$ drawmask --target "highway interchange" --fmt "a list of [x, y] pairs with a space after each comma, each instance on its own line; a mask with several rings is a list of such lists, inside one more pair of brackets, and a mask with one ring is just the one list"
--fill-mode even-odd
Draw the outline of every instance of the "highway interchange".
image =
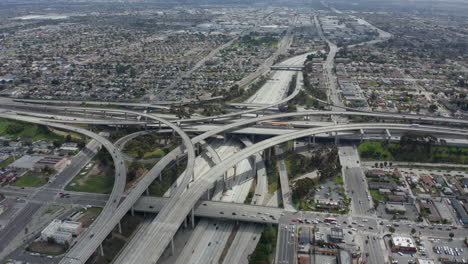
[[[42, 105], [40, 101], [13, 101], [5, 98], [0, 117], [35, 123], [80, 133], [93, 139], [86, 149], [75, 157], [70, 165], [45, 188], [36, 194], [37, 203], [32, 202], [16, 217], [20, 220], [37, 209], [43, 201], [53, 198], [60, 189], [89, 162], [99, 146], [105, 147], [112, 156], [115, 166], [115, 182], [111, 195], [96, 196], [88, 200], [89, 194], [72, 194], [75, 203], [105, 206], [104, 210], [89, 229], [80, 236], [76, 245], [66, 254], [61, 263], [85, 263], [125, 214], [131, 210], [158, 213], [156, 217], [135, 235], [116, 258], [114, 263], [156, 263], [170, 245], [180, 227], [191, 214], [214, 220], [203, 220], [199, 222], [186, 246], [175, 263], [207, 263], [219, 260], [234, 224], [230, 222], [215, 220], [218, 218], [243, 221], [230, 247], [241, 248], [238, 252], [229, 250], [223, 263], [241, 263], [249, 252], [247, 247], [254, 237], [258, 242], [263, 223], [279, 224], [277, 256], [278, 263], [295, 263], [295, 248], [291, 220], [298, 218], [321, 221], [330, 214], [297, 211], [287, 205], [285, 209], [267, 206], [266, 191], [266, 174], [261, 153], [266, 153], [269, 149], [285, 142], [319, 136], [334, 137], [335, 133], [350, 133], [359, 135], [378, 130], [384, 140], [386, 133], [399, 134], [409, 132], [427, 133], [463, 141], [467, 141], [467, 130], [446, 125], [466, 126], [468, 121], [464, 120], [410, 115], [344, 111], [337, 107], [329, 111], [309, 111], [268, 115], [263, 115], [263, 111], [287, 102], [296, 96], [302, 88], [302, 73], [298, 74], [295, 91], [287, 97], [286, 92], [290, 80], [296, 71], [275, 71], [270, 81], [246, 102], [265, 105], [224, 115], [177, 120], [170, 120], [160, 116], [143, 112], [115, 109]], [[120, 151], [121, 143], [147, 132], [143, 131], [123, 139], [117, 144], [112, 143], [102, 136], [78, 127], [65, 125], [69, 123], [98, 123], [119, 124], [124, 119], [138, 125], [144, 124], [176, 132], [182, 139], [183, 145], [173, 150], [160, 160], [143, 179], [124, 193], [124, 189], [127, 169], [124, 164], [125, 157]], [[361, 236], [375, 236], [373, 230], [385, 231], [385, 226], [391, 224], [375, 217], [372, 211], [373, 206], [368, 193], [362, 187], [365, 177], [358, 162], [359, 158], [354, 146], [342, 146], [340, 150], [340, 161], [343, 166], [347, 191], [352, 200], [351, 209], [352, 215], [335, 215], [339, 223], [354, 226]], [[411, 123], [341, 123], [344, 119], [335, 120], [335, 124], [292, 130], [256, 143], [242, 137], [243, 147], [226, 137], [237, 130], [269, 120], [277, 120], [299, 116], [366, 116], [396, 120], [404, 120]], [[173, 187], [168, 198], [159, 198], [142, 196], [148, 187], [170, 163], [182, 155], [188, 155], [187, 168]], [[329, 97], [333, 105], [340, 106], [332, 70], [333, 58], [337, 47], [329, 43], [331, 49], [325, 67], [329, 76]], [[399, 232], [408, 234], [413, 227], [428, 236], [447, 236], [447, 230], [430, 230], [426, 227], [406, 226], [399, 227]], [[385, 263], [379, 243], [373, 243], [370, 252], [371, 263]], [[199, 132], [197, 136], [190, 138], [187, 131], [203, 122], [223, 122]], [[254, 177], [258, 179], [252, 205], [242, 204], [250, 188], [250, 184]], [[283, 61], [281, 65], [302, 65], [308, 53]], [[220, 135], [225, 136], [224, 142], [210, 143], [211, 151], [207, 148], [205, 140]], [[217, 183], [224, 177], [234, 189], [225, 192]], [[219, 202], [202, 201], [209, 190], [214, 190], [213, 199]], [[203, 155], [196, 155], [197, 144], [203, 144], [206, 149]], [[289, 194], [287, 179], [281, 178], [281, 189]], [[46, 116], [65, 116], [73, 112], [67, 120], [50, 119]], [[25, 225], [19, 224], [9, 231], [8, 238]], [[22, 190], [6, 189], [13, 195], [23, 194]], [[97, 118], [90, 116], [91, 111], [105, 116]], [[427, 125], [428, 122], [445, 126]], [[284, 165], [280, 165], [280, 169], [284, 174]], [[138, 104], [129, 106], [143, 106]]]

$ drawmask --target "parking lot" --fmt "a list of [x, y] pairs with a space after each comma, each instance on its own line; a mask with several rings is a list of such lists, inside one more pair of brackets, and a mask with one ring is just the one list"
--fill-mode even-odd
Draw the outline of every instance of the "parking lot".
[[432, 255], [437, 259], [442, 258], [446, 258], [450, 260], [455, 260], [463, 264], [463, 260], [468, 263], [468, 252], [464, 248], [466, 247], [463, 240], [458, 240], [438, 239], [429, 239], [430, 248], [426, 249], [432, 251]]

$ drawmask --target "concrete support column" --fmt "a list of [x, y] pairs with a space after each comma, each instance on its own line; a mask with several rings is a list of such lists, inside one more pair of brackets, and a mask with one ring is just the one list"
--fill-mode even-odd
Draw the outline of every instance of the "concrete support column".
[[171, 255], [174, 255], [174, 240], [172, 237], [171, 242]]
[[176, 160], [176, 165], [179, 166], [179, 159], [177, 155]]
[[194, 211], [194, 208], [192, 208], [191, 211], [191, 223], [193, 229], [195, 225]]
[[339, 139], [338, 132], [335, 132], [335, 144], [339, 144]]
[[104, 117], [105, 119], [107, 117], [106, 112], [107, 111], [103, 111]]
[[101, 242], [99, 249], [100, 247], [100, 254], [103, 258], [104, 256], [104, 252], [103, 247]]
[[127, 120], [127, 112], [124, 112], [124, 119]]
[[118, 225], [118, 231], [121, 235], [122, 234], [122, 230], [121, 223], [119, 220]]
[[149, 196], [150, 195], [149, 190], [147, 187], [146, 191], [146, 195]]
[[184, 220], [184, 228], [187, 228], [187, 217], [185, 217]]
[[207, 200], [210, 200], [210, 189], [208, 189], [207, 192]]
[[226, 191], [227, 189], [227, 173], [226, 171], [223, 175], [223, 184], [224, 182], [223, 186], [223, 190]]
[[255, 141], [255, 135], [253, 134], [251, 134], [251, 140], [253, 144]]
[[315, 144], [316, 142], [316, 137], [314, 134], [313, 136], [312, 140], [313, 139], [312, 143]]
[[224, 137], [223, 142], [226, 143], [227, 139], [227, 134], [225, 133], [223, 133], [223, 139]]
[[252, 158], [253, 162], [253, 170], [256, 175], [257, 168], [257, 164], [256, 157], [255, 154]]
[[132, 205], [131, 210], [131, 215], [134, 216], [134, 209]]
[[296, 149], [296, 140], [293, 140], [293, 145], [292, 150], [295, 151]]
[[364, 135], [364, 130], [362, 129], [360, 129], [360, 140], [362, 143]]
[[385, 129], [385, 131], [387, 135], [387, 139], [390, 140], [391, 140], [391, 134], [389, 130], [390, 129]]
[[172, 136], [175, 136], [175, 130], [172, 130]]
[[160, 182], [162, 182], [163, 178], [163, 174], [161, 173], [159, 176]]
[[161, 122], [158, 122], [159, 128], [160, 131], [161, 129]]

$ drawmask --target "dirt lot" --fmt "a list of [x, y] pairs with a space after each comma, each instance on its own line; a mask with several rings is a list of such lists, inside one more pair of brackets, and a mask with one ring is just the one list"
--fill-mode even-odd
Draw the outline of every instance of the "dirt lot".
[[66, 251], [65, 246], [62, 245], [49, 243], [45, 241], [33, 241], [27, 248], [27, 250], [31, 252], [49, 255], [58, 255], [62, 254]]

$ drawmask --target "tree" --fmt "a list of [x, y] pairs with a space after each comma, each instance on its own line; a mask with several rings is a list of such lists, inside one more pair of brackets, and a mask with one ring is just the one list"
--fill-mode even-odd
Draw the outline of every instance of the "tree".
[[13, 123], [8, 125], [5, 131], [6, 133], [11, 135], [20, 133], [21, 132], [26, 128], [22, 125], [17, 123]]
[[454, 233], [452, 231], [450, 234], [449, 232], [449, 236], [452, 240], [454, 236]]
[[431, 106], [430, 104], [429, 111], [432, 113], [436, 112], [438, 108], [437, 105], [433, 104]]
[[414, 228], [411, 229], [411, 234], [415, 234], [416, 233], [416, 229]]
[[72, 140], [71, 136], [69, 133], [66, 137], [66, 141], [69, 142]]
[[395, 228], [393, 227], [389, 227], [389, 231], [392, 233], [396, 232], [395, 231]]
[[57, 241], [54, 240], [56, 239], [50, 236], [48, 238], [47, 236], [47, 241], [49, 244], [53, 244]]

